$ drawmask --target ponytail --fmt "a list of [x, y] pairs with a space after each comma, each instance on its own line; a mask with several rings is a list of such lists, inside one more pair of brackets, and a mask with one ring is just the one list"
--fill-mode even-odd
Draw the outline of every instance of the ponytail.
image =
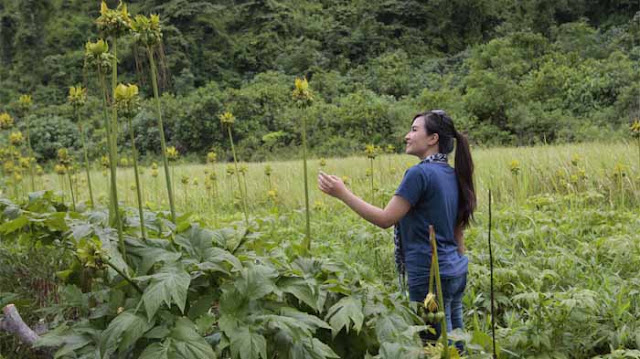
[[473, 180], [474, 164], [471, 156], [469, 144], [467, 138], [462, 134], [454, 129], [454, 135], [456, 140], [455, 163], [455, 171], [457, 176], [459, 193], [458, 213], [456, 227], [466, 228], [469, 224], [473, 217], [473, 213], [476, 207], [476, 197]]

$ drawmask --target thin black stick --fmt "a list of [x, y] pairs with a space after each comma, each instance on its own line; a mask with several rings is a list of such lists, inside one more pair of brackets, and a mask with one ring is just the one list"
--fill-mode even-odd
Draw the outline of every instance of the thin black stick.
[[496, 359], [497, 357], [496, 351], [495, 328], [495, 318], [494, 314], [495, 310], [494, 301], [494, 284], [493, 265], [493, 261], [491, 239], [492, 216], [492, 212], [491, 207], [492, 201], [491, 190], [489, 190], [489, 200], [488, 204], [489, 210], [488, 236], [489, 251], [490, 267], [490, 288], [491, 310], [492, 339], [493, 353], [493, 358]]

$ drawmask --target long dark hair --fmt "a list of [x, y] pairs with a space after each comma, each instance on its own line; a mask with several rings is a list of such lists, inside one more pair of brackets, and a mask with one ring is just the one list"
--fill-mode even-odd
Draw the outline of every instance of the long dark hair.
[[443, 110], [433, 110], [416, 115], [413, 120], [419, 117], [423, 117], [426, 131], [428, 135], [436, 133], [439, 135], [439, 152], [447, 154], [451, 153], [454, 148], [454, 138], [457, 142], [456, 146], [455, 161], [454, 165], [457, 179], [459, 192], [458, 211], [456, 227], [466, 228], [469, 224], [473, 217], [473, 213], [476, 207], [476, 197], [473, 179], [474, 166], [470, 151], [469, 143], [465, 135], [457, 131], [451, 118]]

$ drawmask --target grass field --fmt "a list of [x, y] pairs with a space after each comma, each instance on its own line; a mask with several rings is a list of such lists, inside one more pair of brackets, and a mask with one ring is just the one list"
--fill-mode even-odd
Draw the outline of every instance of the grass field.
[[[640, 265], [640, 162], [635, 144], [609, 144], [592, 143], [528, 148], [474, 149], [478, 206], [473, 226], [466, 231], [467, 253], [470, 259], [469, 279], [465, 297], [465, 333], [460, 336], [477, 345], [469, 350], [469, 357], [488, 358], [490, 326], [490, 284], [487, 236], [488, 216], [488, 189], [493, 192], [493, 251], [495, 266], [495, 284], [497, 339], [503, 358], [617, 358], [640, 357], [640, 280], [636, 272]], [[322, 167], [319, 159], [310, 162], [312, 249], [312, 256], [345, 264], [350, 275], [383, 293], [394, 294], [399, 290], [393, 259], [392, 231], [379, 229], [359, 218], [341, 203], [320, 193], [315, 187], [315, 174], [319, 170], [345, 177], [355, 193], [367, 199], [371, 198], [370, 162], [365, 156], [328, 160]], [[256, 255], [266, 258], [297, 258], [304, 236], [304, 198], [301, 161], [247, 163], [246, 185], [254, 234], [244, 246], [249, 259]], [[192, 212], [191, 219], [208, 227], [242, 228], [243, 220], [236, 178], [227, 174], [227, 164], [177, 164], [173, 169], [178, 212]], [[373, 162], [374, 203], [385, 204], [400, 181], [405, 169], [416, 163], [417, 159], [404, 155], [380, 155]], [[154, 178], [146, 167], [142, 176], [145, 201], [150, 209], [167, 209], [163, 173]], [[131, 168], [120, 168], [118, 174], [121, 196], [132, 219], [136, 214], [135, 192], [130, 187], [134, 182]], [[38, 180], [45, 188], [60, 190], [63, 182], [67, 204], [70, 199], [67, 178], [48, 174]], [[104, 203], [108, 180], [99, 170], [92, 173], [94, 190]], [[29, 297], [33, 290], [5, 279], [0, 281], [2, 289]], [[217, 189], [205, 187], [205, 171], [217, 173]], [[354, 351], [333, 342], [332, 347], [340, 357], [352, 357]], [[4, 279], [14, 276], [8, 257], [0, 260]], [[89, 195], [83, 181], [78, 181], [80, 202]], [[16, 347], [4, 343], [0, 351], [4, 355]], [[371, 323], [376, 323], [364, 306], [363, 312]], [[32, 319], [43, 316], [33, 311], [26, 316]], [[265, 166], [271, 166], [271, 177], [265, 175]], [[135, 223], [129, 223], [129, 233], [135, 233]], [[357, 340], [350, 336], [351, 343], [359, 343], [366, 329]], [[383, 345], [377, 355], [385, 357]], [[188, 184], [182, 183], [182, 176], [188, 177]]]

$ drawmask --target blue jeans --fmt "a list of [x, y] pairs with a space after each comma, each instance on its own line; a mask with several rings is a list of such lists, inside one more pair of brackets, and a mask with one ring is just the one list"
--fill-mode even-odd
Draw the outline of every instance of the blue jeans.
[[[467, 273], [456, 277], [441, 278], [442, 289], [444, 298], [446, 322], [448, 332], [459, 328], [464, 329], [462, 304], [462, 300], [466, 286], [467, 278]], [[415, 286], [409, 288], [411, 301], [423, 301], [428, 291], [428, 282], [423, 285]], [[441, 330], [441, 326], [436, 326], [436, 338], [440, 336]], [[456, 343], [456, 346], [461, 352], [463, 349], [462, 343]]]

